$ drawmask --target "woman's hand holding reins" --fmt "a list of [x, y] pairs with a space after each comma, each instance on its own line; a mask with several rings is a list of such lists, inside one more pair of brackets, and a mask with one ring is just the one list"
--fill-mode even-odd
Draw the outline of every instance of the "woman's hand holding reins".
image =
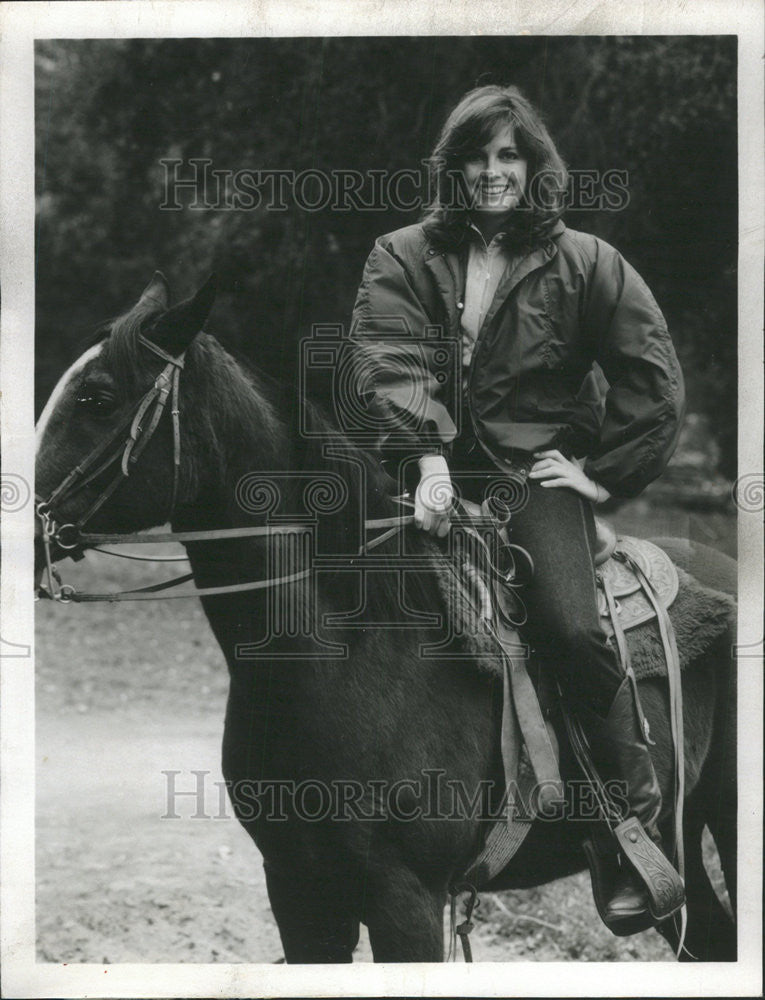
[[594, 503], [602, 503], [610, 497], [610, 493], [602, 486], [591, 479], [584, 473], [582, 466], [577, 460], [568, 460], [557, 449], [535, 453], [536, 461], [529, 473], [529, 478], [539, 480], [542, 487], [568, 487]]
[[414, 523], [417, 527], [438, 537], [445, 537], [450, 527], [449, 517], [453, 499], [453, 489], [447, 463], [442, 455], [430, 454], [419, 459], [420, 480], [414, 497]]

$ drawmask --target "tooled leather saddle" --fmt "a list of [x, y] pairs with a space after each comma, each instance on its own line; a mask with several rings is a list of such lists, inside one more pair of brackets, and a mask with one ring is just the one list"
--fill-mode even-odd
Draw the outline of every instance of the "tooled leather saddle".
[[[667, 554], [651, 541], [629, 536], [617, 536], [610, 524], [596, 517], [597, 545], [594, 558], [598, 588], [598, 601], [602, 627], [609, 639], [614, 634], [613, 611], [617, 616], [617, 625], [625, 632], [656, 617], [656, 608], [647, 595], [636, 567], [649, 582], [664, 608], [669, 608], [677, 596], [679, 585], [677, 569]], [[613, 601], [613, 609], [608, 598], [609, 591]]]
[[[512, 587], [524, 573], [514, 557], [523, 552], [510, 544], [505, 526], [495, 526], [503, 549], [502, 574], [496, 574], [496, 560], [489, 562], [491, 569], [488, 573], [485, 566], [463, 566], [463, 582], [474, 594], [474, 605], [487, 622], [503, 652], [503, 676], [504, 690], [501, 744], [506, 786], [504, 817], [490, 827], [481, 852], [473, 859], [458, 884], [478, 888], [487, 885], [506, 865], [520, 847], [536, 815], [551, 815], [563, 800], [563, 785], [560, 777], [557, 739], [550, 722], [546, 720], [523, 656], [517, 653], [524, 648], [516, 629], [524, 620], [520, 590]], [[609, 523], [596, 518], [597, 543], [594, 557], [600, 618], [604, 632], [615, 646], [626, 674], [631, 677], [636, 695], [638, 689], [631, 666], [626, 632], [657, 618], [668, 661], [674, 658], [678, 678], [679, 668], [672, 634], [667, 637], [668, 618], [666, 610], [676, 598], [679, 585], [677, 570], [665, 552], [651, 542], [628, 536], [618, 537]], [[466, 500], [461, 502], [466, 514], [478, 524], [490, 519], [490, 511]], [[650, 739], [647, 721], [639, 708], [646, 738]], [[682, 733], [678, 750], [682, 768]], [[672, 665], [668, 662], [668, 675], [672, 677]]]

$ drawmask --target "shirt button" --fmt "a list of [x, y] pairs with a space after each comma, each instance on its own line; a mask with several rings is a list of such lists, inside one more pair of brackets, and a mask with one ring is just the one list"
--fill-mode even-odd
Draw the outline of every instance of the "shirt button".
[[457, 310], [462, 311], [464, 308], [464, 302], [460, 301], [459, 300], [456, 304], [456, 306]]

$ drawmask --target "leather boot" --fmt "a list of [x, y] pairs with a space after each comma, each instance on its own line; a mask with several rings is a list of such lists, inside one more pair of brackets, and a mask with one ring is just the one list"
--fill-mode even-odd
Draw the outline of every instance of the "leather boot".
[[[653, 842], [661, 849], [661, 838], [657, 825], [662, 803], [661, 792], [648, 748], [643, 735], [630, 681], [626, 677], [618, 689], [605, 720], [586, 709], [578, 714], [585, 728], [593, 760], [604, 779], [621, 781], [626, 791], [629, 816], [637, 819]], [[631, 926], [655, 911], [656, 907], [643, 881], [625, 857], [611, 887], [610, 898], [602, 907], [601, 915], [608, 927]], [[677, 910], [683, 901], [680, 878], [663, 856], [659, 856], [676, 880], [670, 911], [661, 915], [660, 920]]]

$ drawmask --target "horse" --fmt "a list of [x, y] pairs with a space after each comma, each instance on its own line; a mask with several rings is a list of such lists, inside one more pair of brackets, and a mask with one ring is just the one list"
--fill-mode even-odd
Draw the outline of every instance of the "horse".
[[[54, 563], [88, 548], [88, 531], [129, 535], [167, 523], [182, 537], [207, 619], [227, 661], [230, 678], [222, 752], [223, 771], [236, 815], [262, 854], [270, 902], [288, 963], [350, 963], [362, 923], [366, 924], [375, 962], [441, 962], [445, 954], [443, 915], [450, 888], [481, 848], [487, 817], [454, 806], [484, 788], [503, 788], [500, 739], [501, 684], [472, 663], [470, 635], [462, 659], [423, 655], [447, 609], [438, 574], [450, 571], [443, 544], [412, 528], [378, 534], [374, 554], [365, 541], [364, 522], [388, 525], [403, 520], [394, 482], [369, 451], [351, 440], [321, 407], [259, 373], [203, 330], [216, 295], [212, 278], [186, 301], [170, 307], [166, 282], [159, 272], [131, 310], [100, 328], [90, 347], [62, 377], [42, 412], [37, 428], [36, 491], [40, 499], [35, 565], [40, 575], [46, 560], [41, 524], [48, 527], [47, 551]], [[713, 890], [702, 862], [701, 836], [706, 825], [716, 843], [731, 902], [735, 908], [736, 841], [735, 702], [732, 635], [726, 631], [684, 671], [686, 934], [681, 960], [734, 961], [736, 956], [735, 924]], [[529, 888], [572, 874], [585, 867], [581, 825], [565, 817], [555, 821], [535, 820], [521, 848], [487, 890]], [[673, 762], [666, 683], [658, 678], [639, 682], [654, 741], [652, 752], [665, 799], [671, 801]], [[705, 587], [733, 590], [732, 560], [710, 549], [670, 538], [660, 544]], [[438, 816], [424, 799], [440, 777], [456, 792]], [[148, 392], [170, 400], [171, 416], [155, 415], [140, 405]], [[94, 448], [99, 458], [73, 488], [59, 488]], [[676, 947], [678, 926], [667, 920], [657, 928]], [[306, 576], [305, 565], [313, 558], [322, 568]], [[307, 533], [291, 532], [301, 518]], [[379, 560], [365, 567], [360, 553]]]

